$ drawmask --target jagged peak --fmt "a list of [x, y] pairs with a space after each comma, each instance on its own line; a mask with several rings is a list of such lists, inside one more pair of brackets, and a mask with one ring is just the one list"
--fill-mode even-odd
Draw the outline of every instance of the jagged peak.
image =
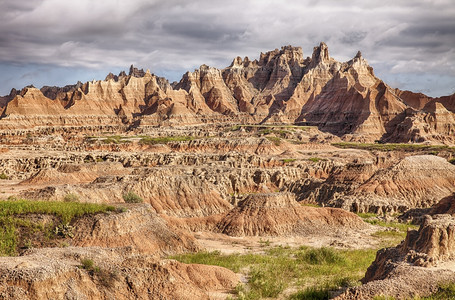
[[143, 69], [141, 69], [135, 68], [133, 64], [130, 67], [129, 74], [130, 76], [139, 77], [137, 78], [144, 77], [146, 73], [145, 73]]
[[358, 58], [361, 59], [362, 58], [362, 54], [360, 50], [359, 50], [355, 56], [354, 58]]
[[281, 46], [281, 50], [277, 49], [263, 53], [261, 51], [259, 62], [260, 65], [264, 65], [268, 63], [274, 59], [279, 56], [288, 56], [294, 59], [294, 60], [303, 61], [303, 52], [301, 47], [295, 47], [291, 45]]
[[330, 59], [328, 47], [324, 42], [321, 42], [319, 46], [313, 48], [312, 60], [317, 63], [321, 62], [325, 62], [329, 60]]

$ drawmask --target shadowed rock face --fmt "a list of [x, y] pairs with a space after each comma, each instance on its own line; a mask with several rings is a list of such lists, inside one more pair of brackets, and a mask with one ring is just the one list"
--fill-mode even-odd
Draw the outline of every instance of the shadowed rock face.
[[301, 47], [287, 46], [261, 54], [259, 60], [236, 57], [230, 66], [221, 70], [204, 65], [193, 72], [187, 72], [178, 83], [171, 86], [167, 80], [131, 66], [128, 76], [124, 71], [118, 75], [109, 74], [104, 81], [95, 81], [63, 87], [44, 87], [40, 90], [33, 87], [28, 87], [19, 92], [13, 89], [8, 96], [0, 98], [1, 119], [0, 130], [11, 132], [20, 129], [33, 129], [43, 125], [52, 128], [64, 126], [75, 131], [101, 131], [106, 124], [111, 124], [113, 130], [122, 131], [142, 126], [198, 124], [203, 123], [257, 123], [261, 122], [280, 123], [301, 123], [318, 126], [320, 130], [341, 136], [348, 140], [418, 142], [426, 141], [453, 142], [455, 134], [455, 101], [452, 96], [435, 99], [423, 95], [391, 88], [373, 74], [373, 70], [359, 52], [354, 58], [346, 62], [339, 62], [330, 57], [327, 45], [323, 43], [314, 48], [311, 57], [304, 58]]

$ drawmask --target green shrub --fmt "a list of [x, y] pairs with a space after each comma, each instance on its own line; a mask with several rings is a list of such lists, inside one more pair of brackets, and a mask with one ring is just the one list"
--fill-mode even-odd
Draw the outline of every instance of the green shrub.
[[79, 200], [79, 196], [76, 194], [72, 193], [68, 193], [68, 195], [67, 193], [63, 199], [64, 202], [78, 202]]
[[129, 191], [129, 192], [123, 195], [123, 198], [126, 203], [142, 203], [143, 201], [143, 199], [138, 195], [132, 191]]
[[5, 173], [1, 173], [0, 175], [0, 179], [5, 180], [9, 179], [9, 178]]

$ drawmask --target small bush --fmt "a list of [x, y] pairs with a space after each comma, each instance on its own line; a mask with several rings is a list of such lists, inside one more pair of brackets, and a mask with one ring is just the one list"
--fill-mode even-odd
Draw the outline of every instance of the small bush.
[[66, 194], [64, 198], [63, 197], [64, 202], [78, 202], [79, 200], [79, 196], [77, 194], [71, 193], [67, 193], [69, 194]]
[[1, 173], [0, 176], [1, 181], [2, 180], [6, 180], [10, 178], [4, 173]]
[[82, 259], [81, 262], [82, 266], [80, 266], [84, 269], [88, 270], [93, 268], [94, 264], [93, 260], [89, 259]]
[[309, 249], [304, 252], [303, 255], [299, 255], [299, 258], [308, 263], [313, 265], [320, 264], [330, 264], [339, 263], [343, 261], [343, 258], [331, 248], [326, 248], [322, 247], [324, 248], [319, 248]]
[[129, 192], [123, 195], [123, 198], [126, 203], [142, 203], [143, 201], [143, 200], [140, 196], [135, 193], [131, 191], [129, 191]]

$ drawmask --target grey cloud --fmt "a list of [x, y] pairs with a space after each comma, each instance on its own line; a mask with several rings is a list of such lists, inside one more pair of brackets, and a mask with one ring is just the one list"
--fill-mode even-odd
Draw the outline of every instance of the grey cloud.
[[128, 1], [104, 0], [91, 1], [31, 0], [3, 0], [0, 4], [0, 63], [39, 64], [98, 70], [124, 68], [134, 63], [158, 73], [162, 71], [181, 72], [195, 68], [204, 63], [224, 68], [236, 55], [257, 58], [260, 53], [288, 44], [302, 46], [305, 55], [311, 56], [312, 48], [323, 40], [328, 44], [332, 56], [339, 60], [347, 60], [353, 57], [358, 49], [379, 71], [378, 76], [388, 77], [401, 84], [408, 81], [399, 79], [397, 73], [405, 76], [411, 72], [423, 72], [430, 76], [450, 73], [455, 77], [453, 63], [455, 59], [455, 24], [453, 20], [455, 9], [450, 0], [422, 1], [389, 0], [375, 1], [352, 0], [300, 1], [295, 0], [275, 1], [253, 0], [214, 1], [210, 0], [194, 1], [174, 0], [168, 1], [132, 0]]

